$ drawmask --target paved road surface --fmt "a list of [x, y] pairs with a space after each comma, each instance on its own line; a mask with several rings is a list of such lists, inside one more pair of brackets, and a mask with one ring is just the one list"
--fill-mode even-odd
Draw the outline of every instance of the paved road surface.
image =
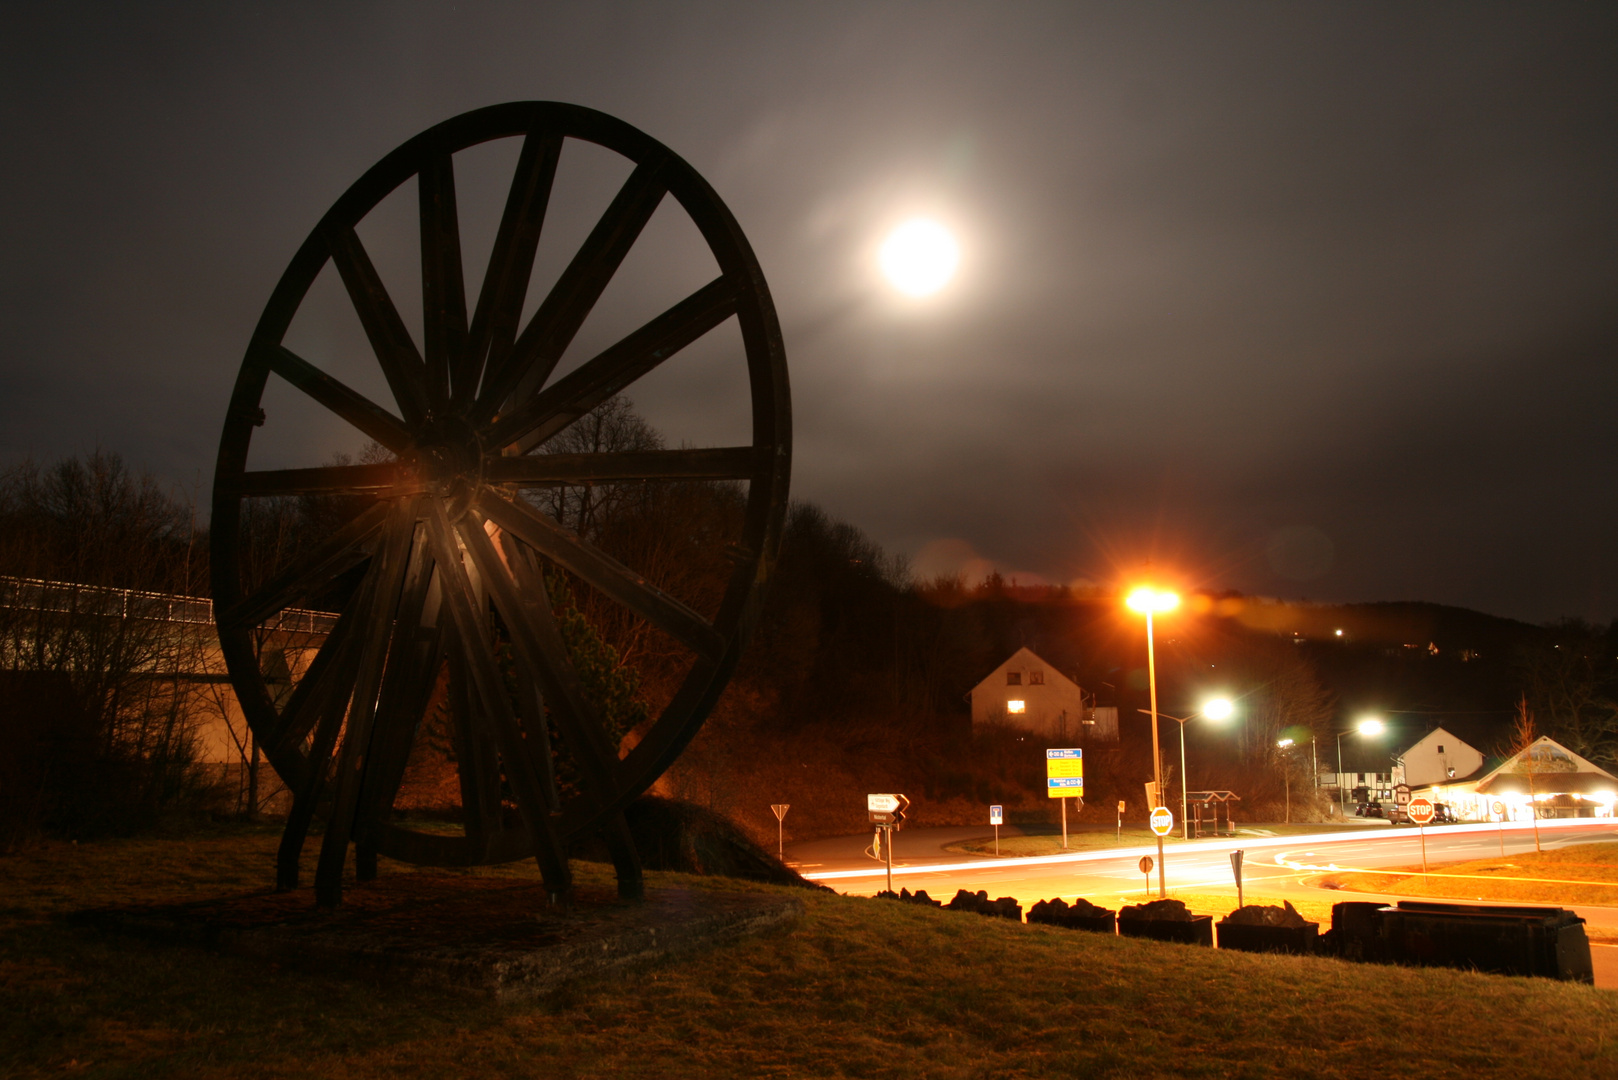
[[[1108, 907], [1139, 902], [1148, 896], [1137, 863], [1142, 854], [1156, 855], [1155, 846], [1106, 849], [1030, 858], [957, 855], [942, 849], [963, 840], [993, 837], [987, 826], [908, 830], [900, 833], [894, 846], [894, 888], [926, 889], [932, 897], [947, 900], [959, 889], [986, 890], [991, 897], [1014, 896], [1027, 908], [1038, 899], [1082, 897]], [[1316, 887], [1310, 881], [1331, 870], [1420, 865], [1420, 834], [1412, 827], [1387, 827], [1374, 830], [1332, 830], [1304, 836], [1242, 836], [1232, 839], [1175, 842], [1166, 849], [1167, 882], [1172, 891], [1236, 895], [1228, 855], [1235, 848], [1245, 849], [1244, 882], [1248, 889], [1272, 897], [1330, 902], [1352, 899], [1398, 899], [1366, 894], [1350, 894]], [[870, 835], [804, 843], [788, 850], [788, 861], [806, 875], [844, 893], [871, 896], [886, 886], [886, 869], [862, 852], [870, 846]], [[1493, 825], [1445, 825], [1425, 830], [1429, 866], [1500, 856], [1502, 839], [1506, 856], [1534, 850], [1533, 827], [1508, 824], [1502, 832]], [[1618, 838], [1618, 822], [1581, 820], [1540, 822], [1540, 840], [1544, 848]], [[1612, 907], [1583, 906], [1576, 909], [1592, 930], [1618, 937], [1618, 897]], [[1618, 989], [1618, 947], [1593, 946], [1597, 985]], [[1158, 875], [1154, 871], [1150, 887], [1155, 896]], [[1012, 828], [1002, 828], [1001, 837], [1016, 834]]]

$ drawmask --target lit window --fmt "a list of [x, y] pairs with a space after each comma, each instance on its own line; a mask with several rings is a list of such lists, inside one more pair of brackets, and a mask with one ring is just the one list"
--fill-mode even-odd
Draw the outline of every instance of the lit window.
[[1023, 714], [1026, 710], [1025, 701], [1018, 699], [1013, 699], [1007, 701], [1007, 712], [1010, 714]]
[[1009, 671], [1006, 674], [1006, 685], [1011, 686], [1021, 685], [1021, 672]]
[[1033, 670], [1029, 672], [1029, 685], [1044, 685], [1044, 676], [1042, 670]]

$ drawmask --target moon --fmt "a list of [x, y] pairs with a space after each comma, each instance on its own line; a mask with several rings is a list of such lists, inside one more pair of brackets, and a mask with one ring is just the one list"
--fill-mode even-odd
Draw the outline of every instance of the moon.
[[901, 292], [918, 297], [932, 294], [943, 288], [953, 277], [959, 261], [959, 248], [952, 234], [942, 225], [932, 219], [918, 218], [904, 222], [891, 232], [880, 247], [879, 259], [882, 270], [891, 283]]

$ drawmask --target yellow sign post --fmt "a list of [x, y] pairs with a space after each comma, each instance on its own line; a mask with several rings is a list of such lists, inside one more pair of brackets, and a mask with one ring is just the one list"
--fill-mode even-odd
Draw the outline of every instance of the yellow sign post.
[[1063, 850], [1068, 846], [1066, 798], [1077, 796], [1082, 800], [1084, 791], [1083, 768], [1083, 750], [1076, 748], [1051, 749], [1046, 750], [1047, 770], [1047, 797], [1062, 799]]

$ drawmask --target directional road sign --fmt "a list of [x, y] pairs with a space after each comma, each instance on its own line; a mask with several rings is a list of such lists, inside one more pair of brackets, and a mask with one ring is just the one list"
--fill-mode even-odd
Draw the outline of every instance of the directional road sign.
[[1058, 798], [1078, 796], [1082, 797], [1084, 793], [1083, 766], [1083, 750], [1078, 748], [1048, 748], [1046, 752], [1047, 766], [1047, 797]]
[[1172, 812], [1166, 807], [1160, 806], [1154, 808], [1150, 816], [1150, 827], [1157, 836], [1166, 836], [1172, 831], [1174, 823]]
[[902, 825], [905, 819], [905, 811], [911, 803], [904, 794], [868, 794], [868, 821], [873, 824], [886, 825], [897, 827]]
[[1426, 797], [1416, 797], [1411, 800], [1406, 809], [1408, 815], [1411, 821], [1422, 826], [1428, 824], [1433, 819], [1435, 810], [1434, 803]]

